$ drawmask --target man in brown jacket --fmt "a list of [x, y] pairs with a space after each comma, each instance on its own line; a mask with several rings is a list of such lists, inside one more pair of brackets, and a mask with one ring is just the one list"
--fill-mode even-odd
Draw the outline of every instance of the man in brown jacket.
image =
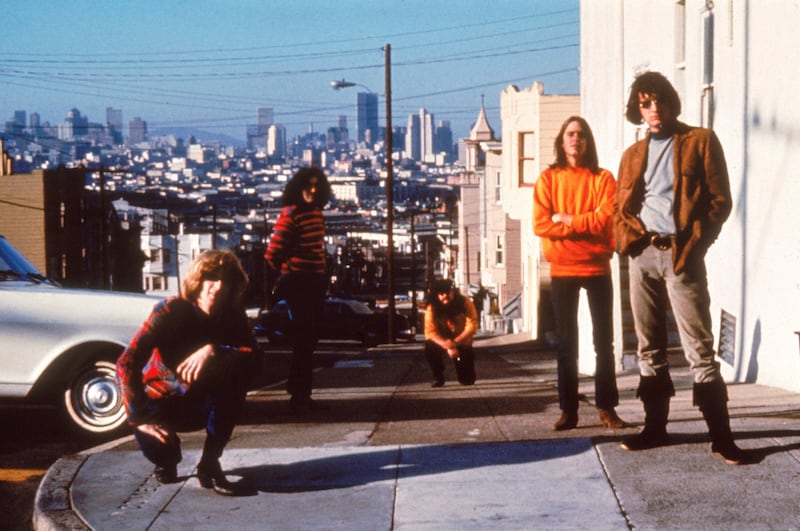
[[674, 88], [664, 76], [655, 71], [638, 75], [632, 86], [626, 109], [626, 119], [637, 125], [646, 123], [649, 135], [628, 148], [623, 155], [619, 169], [614, 212], [616, 241], [619, 253], [629, 257], [630, 298], [638, 344], [640, 379], [637, 395], [644, 404], [645, 425], [641, 433], [622, 442], [623, 449], [638, 450], [660, 446], [670, 442], [666, 430], [670, 398], [675, 395], [667, 358], [667, 302], [672, 307], [684, 352], [693, 373], [693, 402], [699, 407], [708, 426], [713, 452], [732, 465], [743, 462], [743, 452], [736, 446], [731, 432], [727, 404], [727, 389], [715, 357], [711, 327], [710, 302], [704, 257], [731, 211], [732, 202], [726, 164], [721, 144], [712, 130], [685, 125], [677, 120], [681, 110], [681, 102]]

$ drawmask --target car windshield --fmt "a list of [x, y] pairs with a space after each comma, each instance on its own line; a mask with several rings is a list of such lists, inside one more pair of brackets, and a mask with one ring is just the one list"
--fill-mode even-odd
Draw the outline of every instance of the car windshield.
[[45, 278], [27, 259], [14, 248], [4, 237], [0, 236], [0, 280], [13, 279], [19, 277], [37, 280], [45, 280]]

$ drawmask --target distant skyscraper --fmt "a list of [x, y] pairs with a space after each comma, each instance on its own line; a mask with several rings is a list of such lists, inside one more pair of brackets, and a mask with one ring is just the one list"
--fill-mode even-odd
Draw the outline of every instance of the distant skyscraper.
[[248, 125], [246, 133], [247, 139], [247, 149], [257, 151], [266, 148], [268, 131], [270, 126], [274, 124], [274, 115], [272, 107], [257, 107], [257, 123], [254, 125]]
[[435, 158], [434, 145], [434, 135], [435, 133], [434, 118], [433, 114], [428, 113], [423, 107], [419, 112], [420, 118], [420, 160], [424, 162], [434, 162]]
[[358, 142], [364, 142], [367, 137], [367, 131], [371, 131], [370, 140], [375, 143], [378, 139], [379, 134], [378, 117], [378, 96], [374, 93], [359, 92], [357, 95], [357, 107], [356, 112], [358, 135]]
[[406, 156], [411, 159], [417, 161], [421, 161], [420, 140], [420, 118], [419, 114], [412, 114], [408, 116], [405, 145]]
[[440, 120], [437, 126], [434, 137], [434, 150], [436, 154], [445, 153], [448, 161], [451, 160], [453, 148], [453, 136], [449, 120]]
[[24, 129], [26, 125], [27, 117], [27, 113], [23, 110], [18, 110], [14, 112], [14, 123], [20, 125]]
[[26, 124], [26, 111], [15, 111], [13, 119], [9, 121], [5, 122], [5, 132], [10, 134], [17, 135], [23, 135]]
[[279, 159], [285, 158], [286, 154], [286, 132], [284, 127], [278, 124], [273, 124], [268, 128], [267, 137], [267, 155], [272, 158]]
[[34, 112], [30, 114], [29, 119], [29, 125], [31, 133], [35, 136], [40, 136], [42, 133], [41, 120], [39, 114]]
[[123, 140], [123, 117], [121, 109], [115, 109], [111, 107], [107, 107], [106, 114], [106, 124], [109, 140], [114, 144], [122, 144]]
[[88, 118], [81, 115], [80, 111], [74, 107], [69, 112], [64, 121], [59, 126], [59, 130], [58, 137], [60, 140], [71, 141], [77, 138], [85, 137], [88, 133], [89, 129], [89, 125]]
[[416, 114], [409, 115], [406, 135], [405, 150], [408, 157], [419, 162], [435, 162], [434, 138], [435, 131], [434, 122], [434, 117], [423, 108]]
[[111, 107], [107, 107], [106, 114], [106, 120], [109, 125], [119, 131], [122, 131], [123, 125], [123, 115], [121, 109], [115, 109]]
[[134, 117], [129, 123], [129, 144], [135, 144], [145, 142], [147, 139], [147, 123], [139, 117]]
[[258, 125], [260, 130], [266, 135], [267, 130], [274, 122], [274, 115], [272, 107], [260, 107], [257, 109], [258, 117]]
[[338, 119], [338, 126], [329, 128], [327, 132], [326, 141], [326, 148], [330, 150], [337, 149], [347, 149], [349, 142], [349, 133], [347, 125], [347, 115], [340, 115]]

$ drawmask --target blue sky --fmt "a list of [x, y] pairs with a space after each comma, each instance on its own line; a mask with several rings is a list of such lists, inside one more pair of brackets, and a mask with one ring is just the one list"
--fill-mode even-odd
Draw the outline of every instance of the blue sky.
[[[380, 95], [380, 121], [384, 124], [384, 44], [391, 43], [393, 125], [404, 125], [408, 115], [424, 107], [438, 120], [451, 120], [455, 138], [465, 137], [479, 110], [483, 95], [492, 126], [499, 131], [499, 93], [511, 83], [523, 88], [540, 79], [547, 94], [578, 94], [579, 32], [579, 0], [371, 0], [191, 0], [125, 0], [4, 0], [4, 28], [0, 35], [0, 121], [10, 120], [15, 110], [39, 113], [42, 120], [58, 124], [74, 106], [94, 122], [104, 122], [106, 107], [122, 108], [125, 124], [136, 115], [147, 121], [151, 130], [167, 126], [194, 127], [244, 138], [247, 124], [255, 123], [257, 106], [273, 107], [276, 122], [283, 124], [291, 136], [308, 130], [311, 123], [318, 132], [336, 124], [338, 115], [347, 115], [349, 128], [355, 132], [355, 97], [364, 86]], [[341, 78], [363, 85], [339, 91], [331, 90], [330, 81]]]

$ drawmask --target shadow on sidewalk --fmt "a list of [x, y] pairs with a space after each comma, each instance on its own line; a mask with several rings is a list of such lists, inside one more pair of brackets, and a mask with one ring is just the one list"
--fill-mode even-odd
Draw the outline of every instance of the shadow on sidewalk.
[[[250, 487], [263, 492], [283, 493], [316, 491], [346, 488], [421, 476], [432, 476], [454, 472], [460, 473], [459, 478], [463, 479], [463, 471], [471, 472], [470, 478], [479, 481], [482, 475], [481, 468], [511, 466], [566, 458], [587, 452], [595, 452], [590, 439], [567, 439], [555, 441], [530, 441], [491, 443], [389, 447], [349, 449], [345, 452], [325, 457], [279, 464], [264, 464], [227, 470], [226, 473], [241, 476]], [[265, 456], [269, 458], [281, 454], [280, 450], [273, 450]]]

